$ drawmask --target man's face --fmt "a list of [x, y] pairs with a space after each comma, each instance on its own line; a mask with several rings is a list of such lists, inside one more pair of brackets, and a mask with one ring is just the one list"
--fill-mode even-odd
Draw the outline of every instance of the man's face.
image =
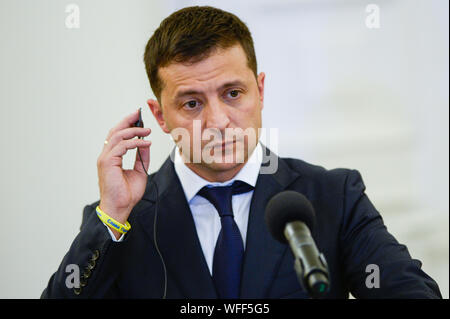
[[[194, 164], [213, 171], [226, 171], [241, 166], [256, 146], [259, 136], [258, 128], [261, 128], [261, 111], [263, 107], [264, 79], [264, 73], [260, 73], [256, 80], [253, 71], [248, 67], [245, 52], [239, 44], [227, 49], [218, 49], [204, 59], [194, 64], [173, 63], [159, 70], [159, 75], [163, 84], [161, 95], [161, 107], [156, 100], [148, 100], [150, 107], [163, 131], [167, 133], [171, 133], [181, 150], [182, 156], [191, 163], [195, 162], [201, 150], [201, 163]], [[181, 129], [189, 133], [189, 138], [176, 136]], [[211, 162], [204, 159], [206, 154], [213, 155], [214, 160]], [[239, 128], [246, 134], [239, 134], [239, 130], [229, 130]], [[230, 131], [238, 135], [228, 135]], [[254, 133], [254, 137], [249, 134], [250, 130]], [[230, 156], [235, 159], [230, 162]]]

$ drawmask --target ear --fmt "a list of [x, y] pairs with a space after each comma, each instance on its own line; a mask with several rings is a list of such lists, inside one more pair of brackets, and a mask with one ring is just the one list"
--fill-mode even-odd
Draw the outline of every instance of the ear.
[[162, 108], [157, 100], [150, 99], [146, 101], [151, 111], [159, 125], [165, 133], [170, 133], [170, 130], [169, 130], [163, 115]]
[[264, 105], [264, 88], [265, 74], [266, 73], [262, 72], [258, 75], [257, 80], [257, 82], [259, 94], [261, 106], [261, 109], [263, 109]]

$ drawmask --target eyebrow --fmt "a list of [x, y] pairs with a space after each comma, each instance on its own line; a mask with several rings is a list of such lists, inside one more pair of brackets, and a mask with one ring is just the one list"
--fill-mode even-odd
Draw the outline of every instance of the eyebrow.
[[[176, 93], [175, 98], [175, 100], [177, 100], [187, 95], [193, 95], [200, 94], [203, 92], [196, 90], [192, 89], [188, 89], [186, 90], [182, 90]], [[246, 87], [246, 85], [240, 80], [236, 80], [228, 82], [227, 82], [221, 85], [218, 89], [218, 90], [222, 90], [227, 88], [237, 86], [241, 86]]]

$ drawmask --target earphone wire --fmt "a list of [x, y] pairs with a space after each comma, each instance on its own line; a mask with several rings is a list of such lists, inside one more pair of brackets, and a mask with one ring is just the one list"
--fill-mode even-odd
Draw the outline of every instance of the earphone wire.
[[[164, 272], [164, 290], [163, 294], [162, 299], [166, 299], [167, 293], [167, 271], [165, 263], [162, 255], [159, 249], [159, 247], [157, 243], [157, 235], [156, 231], [157, 219], [158, 208], [159, 196], [159, 191], [156, 182], [154, 182], [153, 178], [151, 182], [155, 185], [156, 191], [156, 196], [155, 211], [153, 228], [154, 242], [155, 247], [159, 256], [161, 260]], [[142, 165], [142, 167], [147, 176], [149, 177], [149, 175], [147, 172], [143, 163], [139, 148], [137, 148], [138, 155]]]

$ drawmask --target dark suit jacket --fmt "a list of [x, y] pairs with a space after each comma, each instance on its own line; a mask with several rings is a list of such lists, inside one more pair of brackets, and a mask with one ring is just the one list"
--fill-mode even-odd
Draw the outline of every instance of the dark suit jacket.
[[[380, 215], [364, 192], [365, 186], [358, 171], [345, 169], [328, 170], [296, 159], [279, 158], [268, 150], [272, 160], [278, 160], [278, 170], [273, 174], [260, 174], [253, 195], [250, 210], [241, 285], [241, 298], [309, 298], [298, 282], [293, 266], [294, 260], [289, 247], [274, 240], [268, 231], [264, 220], [265, 206], [272, 196], [284, 190], [292, 190], [302, 193], [312, 202], [316, 215], [316, 225], [312, 234], [318, 248], [325, 256], [329, 267], [331, 286], [328, 298], [347, 298], [350, 292], [357, 298], [442, 298], [438, 286], [421, 268], [421, 262], [411, 258], [406, 247], [398, 242], [387, 230]], [[164, 268], [154, 244], [154, 217], [157, 198], [152, 179], [158, 186], [157, 242], [167, 268], [167, 298], [218, 298], [199, 241], [191, 212], [172, 162], [168, 157], [158, 172], [150, 176], [144, 196], [134, 208], [129, 219], [132, 227], [122, 243], [112, 241], [109, 233], [96, 215], [95, 208], [99, 202], [84, 207], [82, 226], [59, 268], [51, 278], [41, 297], [50, 298], [101, 298], [105, 297], [134, 298], [161, 298], [164, 288]], [[67, 288], [66, 279], [70, 272], [66, 272], [67, 264], [79, 265], [82, 276], [81, 289]], [[379, 288], [367, 288], [365, 283], [368, 275], [365, 268], [370, 264], [378, 264], [380, 272]]]

